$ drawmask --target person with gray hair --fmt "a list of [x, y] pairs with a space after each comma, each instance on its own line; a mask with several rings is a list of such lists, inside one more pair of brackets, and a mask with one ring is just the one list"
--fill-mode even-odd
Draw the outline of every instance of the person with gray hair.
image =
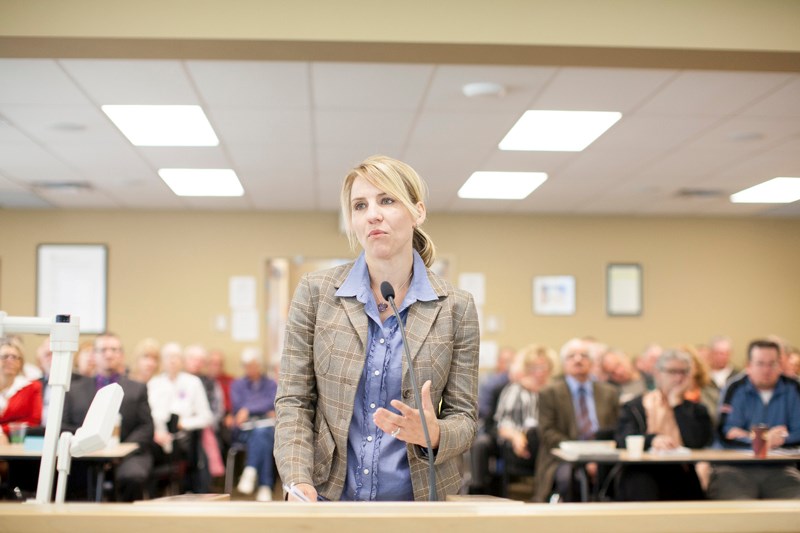
[[162, 347], [161, 355], [164, 371], [147, 382], [148, 395], [155, 429], [154, 441], [161, 446], [155, 448], [157, 460], [165, 460], [158, 455], [161, 449], [165, 455], [171, 455], [174, 447], [176, 452], [185, 456], [189, 463], [189, 471], [183, 489], [196, 493], [207, 493], [210, 487], [210, 476], [206, 457], [200, 441], [202, 430], [213, 423], [213, 417], [203, 385], [199, 378], [183, 370], [183, 352], [179, 344], [170, 341]]
[[[575, 338], [565, 343], [560, 352], [563, 375], [539, 393], [539, 415], [540, 445], [538, 450], [535, 499], [542, 502], [550, 499], [554, 488], [559, 498], [565, 502], [579, 499], [573, 490], [576, 485], [571, 464], [561, 462], [550, 451], [564, 441], [577, 440], [593, 440], [612, 434], [617, 422], [619, 410], [618, 392], [612, 385], [595, 380], [592, 374], [591, 340]], [[593, 481], [598, 482], [601, 477], [596, 463], [590, 463], [586, 468]]]
[[[712, 439], [712, 428], [711, 419], [705, 405], [685, 400], [685, 393], [691, 383], [692, 360], [689, 354], [679, 350], [665, 350], [656, 361], [654, 374], [656, 389], [641, 395], [623, 405], [616, 437], [619, 446], [624, 447], [626, 437], [632, 435], [645, 435], [645, 449], [660, 451], [676, 450], [681, 447], [702, 448], [710, 444]], [[617, 499], [628, 501], [676, 500], [703, 499], [703, 492], [693, 465], [631, 465], [621, 467], [617, 485]]]
[[246, 446], [247, 455], [246, 464], [237, 487], [238, 491], [245, 494], [252, 494], [257, 482], [258, 488], [256, 495], [256, 501], [271, 501], [274, 482], [273, 456], [275, 433], [275, 398], [278, 384], [264, 373], [261, 353], [258, 349], [248, 348], [242, 352], [241, 360], [245, 373], [244, 377], [234, 380], [231, 386], [231, 398], [235, 429], [233, 441]]

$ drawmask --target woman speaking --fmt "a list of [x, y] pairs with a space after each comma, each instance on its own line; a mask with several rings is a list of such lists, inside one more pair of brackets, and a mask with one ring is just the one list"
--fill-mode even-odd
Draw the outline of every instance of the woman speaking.
[[[457, 465], [462, 454], [470, 447], [476, 431], [479, 329], [476, 310], [470, 293], [455, 288], [430, 270], [435, 254], [434, 244], [420, 226], [426, 220], [425, 184], [409, 165], [385, 156], [374, 156], [361, 163], [344, 178], [340, 202], [352, 247], [357, 241], [364, 251], [353, 263], [302, 276], [290, 307], [276, 401], [277, 418], [275, 456], [282, 481], [291, 488], [288, 499], [368, 501], [427, 500], [429, 495], [426, 440], [412, 389], [411, 371], [421, 385], [421, 399], [435, 460], [437, 499], [456, 493], [461, 483]], [[380, 292], [383, 281], [392, 285], [402, 325]], [[400, 327], [405, 328], [413, 369], [407, 367]]]

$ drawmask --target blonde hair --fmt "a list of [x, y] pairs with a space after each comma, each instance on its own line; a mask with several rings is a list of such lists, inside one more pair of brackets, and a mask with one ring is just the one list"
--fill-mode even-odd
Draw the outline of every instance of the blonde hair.
[[523, 348], [517, 352], [509, 371], [510, 374], [518, 377], [524, 374], [527, 368], [537, 363], [539, 359], [543, 359], [548, 367], [548, 370], [551, 374], [555, 366], [556, 352], [551, 348], [541, 345], [532, 344]]
[[[427, 195], [427, 186], [415, 170], [405, 163], [383, 155], [376, 155], [366, 159], [348, 173], [344, 180], [340, 198], [342, 214], [346, 225], [347, 233], [351, 248], [355, 250], [358, 241], [352, 229], [352, 215], [350, 203], [352, 187], [356, 178], [361, 177], [373, 185], [401, 202], [415, 219], [421, 214], [417, 207], [418, 202], [424, 202]], [[412, 243], [413, 247], [420, 255], [424, 263], [429, 268], [435, 260], [435, 247], [431, 239], [419, 226], [415, 226]]]

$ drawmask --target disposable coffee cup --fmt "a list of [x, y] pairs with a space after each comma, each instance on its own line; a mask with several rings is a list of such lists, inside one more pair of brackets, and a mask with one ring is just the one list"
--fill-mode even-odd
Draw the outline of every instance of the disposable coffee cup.
[[8, 424], [11, 444], [22, 444], [25, 438], [27, 429], [27, 423], [23, 422], [12, 422]]
[[630, 435], [625, 438], [626, 449], [628, 453], [628, 457], [631, 459], [637, 459], [641, 458], [644, 450], [645, 441], [645, 437], [642, 435]]

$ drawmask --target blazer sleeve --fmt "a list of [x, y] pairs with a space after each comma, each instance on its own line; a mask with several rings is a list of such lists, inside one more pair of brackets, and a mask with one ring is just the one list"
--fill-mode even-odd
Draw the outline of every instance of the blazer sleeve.
[[454, 293], [456, 304], [453, 315], [455, 321], [452, 359], [447, 381], [442, 396], [439, 424], [440, 432], [440, 440], [436, 455], [435, 464], [441, 464], [454, 457], [459, 457], [471, 447], [477, 430], [478, 360], [479, 352], [479, 326], [476, 308], [471, 293]]
[[314, 462], [314, 439], [313, 428], [317, 395], [313, 353], [316, 309], [308, 277], [304, 275], [301, 279], [290, 306], [287, 322], [284, 349], [275, 404], [277, 420], [276, 425], [274, 454], [280, 475], [284, 483], [313, 483], [312, 478]]

